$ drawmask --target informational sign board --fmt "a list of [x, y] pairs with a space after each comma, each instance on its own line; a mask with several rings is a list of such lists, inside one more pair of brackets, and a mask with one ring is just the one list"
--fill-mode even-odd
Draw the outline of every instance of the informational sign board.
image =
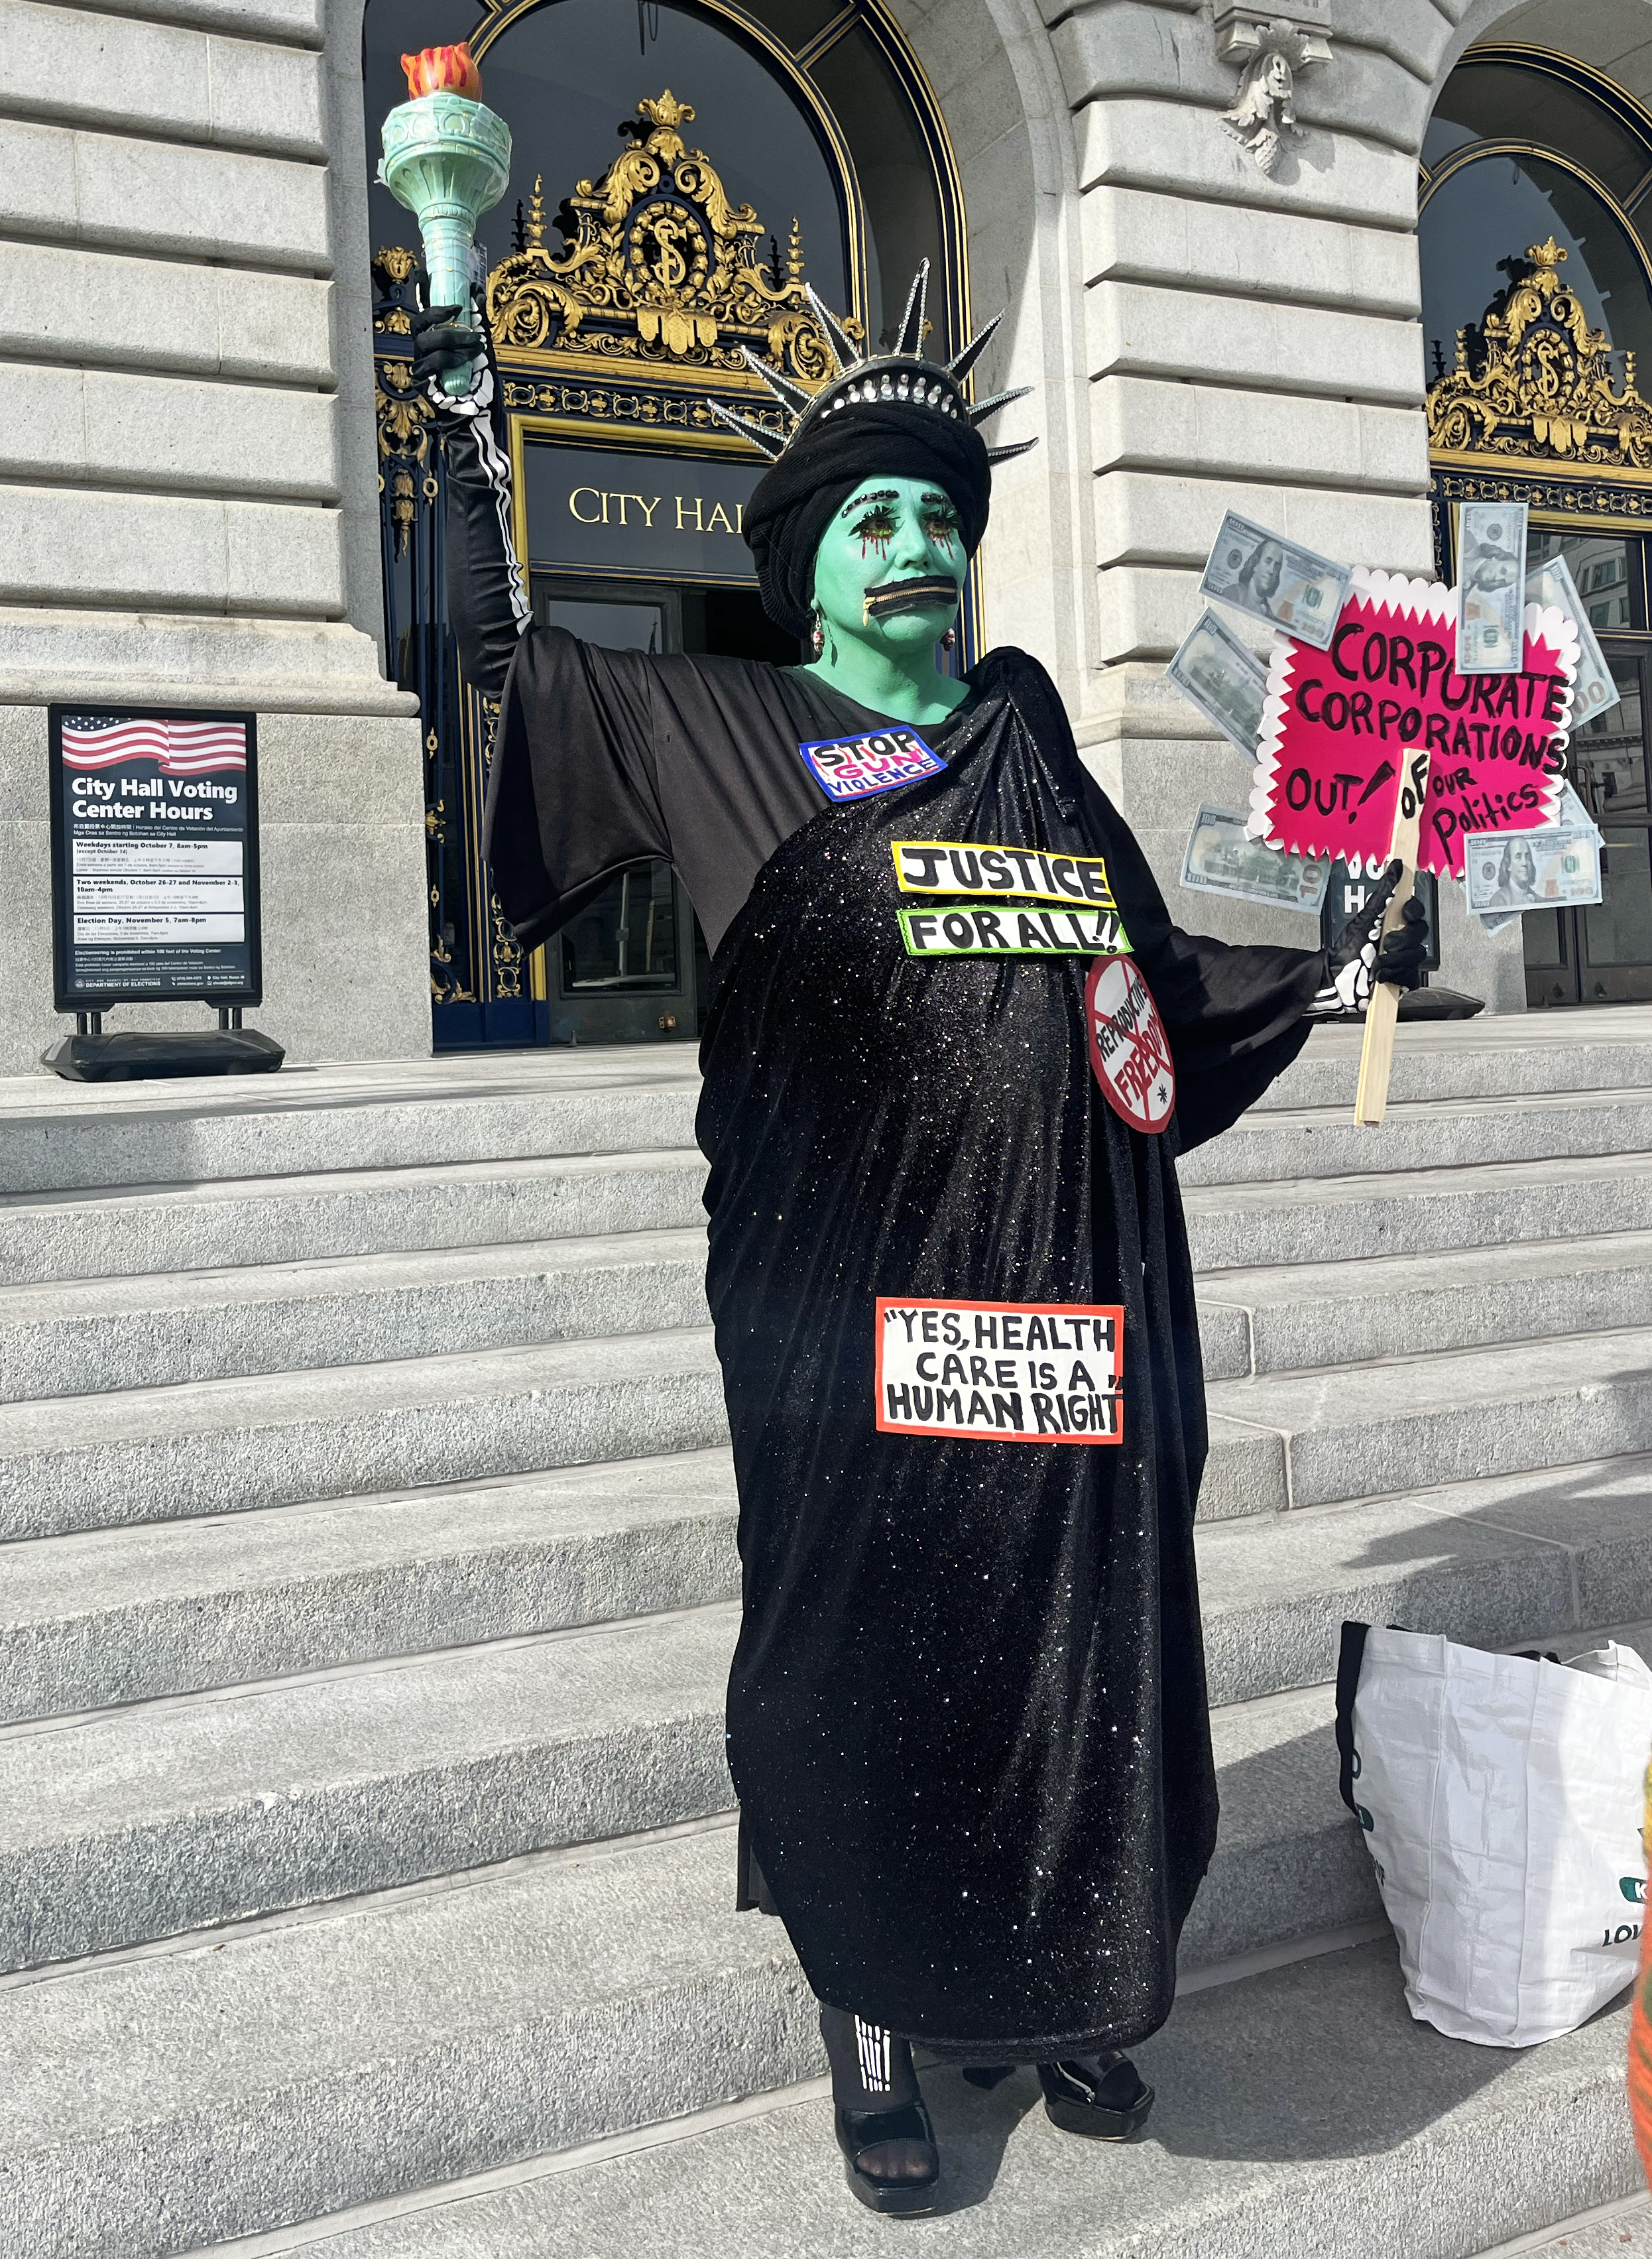
[[202, 1001], [231, 1008], [261, 1002], [255, 722], [253, 715], [55, 706], [49, 707], [55, 1009], [87, 1013], [123, 1002]]

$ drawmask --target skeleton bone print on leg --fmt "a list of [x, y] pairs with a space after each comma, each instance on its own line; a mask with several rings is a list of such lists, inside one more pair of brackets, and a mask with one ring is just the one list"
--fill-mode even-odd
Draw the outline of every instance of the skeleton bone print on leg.
[[1154, 1134], [1164, 1131], [1174, 1111], [1176, 1098], [1175, 1068], [1164, 1028], [1148, 986], [1133, 958], [1104, 954], [1097, 958], [1086, 982], [1086, 1014], [1091, 1063], [1096, 1080], [1113, 1110], [1134, 1130]]

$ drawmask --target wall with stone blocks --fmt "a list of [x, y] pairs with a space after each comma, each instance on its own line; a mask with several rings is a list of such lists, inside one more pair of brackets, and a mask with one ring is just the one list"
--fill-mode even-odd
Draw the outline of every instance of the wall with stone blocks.
[[[266, 1006], [250, 1016], [303, 1058], [421, 1055], [430, 1045], [421, 746], [414, 702], [382, 678], [360, 86], [360, 0], [324, 11], [322, 0], [114, 0], [96, 8], [0, 0], [0, 289], [8, 308], [0, 365], [0, 775], [9, 909], [7, 979], [0, 985], [0, 1072], [28, 1071], [61, 1023], [51, 1014], [45, 701], [253, 707], [260, 715]], [[210, 1022], [198, 1008], [123, 1008], [109, 1026]]]
[[[1416, 225], [1416, 154], [1438, 86], [1468, 39], [1492, 30], [1577, 48], [1578, 33], [1652, 76], [1642, 0], [1338, 0], [1329, 64], [1298, 80], [1297, 117], [1305, 132], [1271, 180], [1221, 125], [1238, 72], [1221, 57], [1205, 0], [896, 0], [959, 141], [977, 298], [1012, 308], [984, 387], [1032, 382], [1038, 395], [1004, 417], [1005, 438], [1039, 431], [1045, 445], [1001, 475], [984, 558], [990, 633], [1034, 648], [1056, 671], [1087, 759], [1140, 834], [1180, 920], [1232, 939], [1316, 940], [1303, 917], [1183, 894], [1177, 883], [1187, 830], [1200, 799], [1243, 807], [1249, 767], [1164, 681], [1162, 667], [1198, 612], [1197, 577], [1224, 508], [1238, 508], [1330, 554], [1432, 576]], [[1506, 1011], [1525, 1008], [1518, 929], [1490, 944], [1447, 890], [1444, 978]]]

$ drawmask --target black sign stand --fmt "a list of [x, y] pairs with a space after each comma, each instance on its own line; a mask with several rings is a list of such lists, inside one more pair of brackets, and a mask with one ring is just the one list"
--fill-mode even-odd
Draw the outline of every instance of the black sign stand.
[[[75, 1015], [75, 1033], [43, 1053], [43, 1064], [67, 1079], [84, 1080], [268, 1071], [281, 1066], [284, 1050], [267, 1037], [241, 1026], [242, 1008], [262, 1002], [255, 717], [252, 713], [52, 705], [48, 709], [53, 885], [54, 1008]], [[103, 1012], [117, 1004], [194, 1001], [217, 1006], [217, 1030], [103, 1033]]]

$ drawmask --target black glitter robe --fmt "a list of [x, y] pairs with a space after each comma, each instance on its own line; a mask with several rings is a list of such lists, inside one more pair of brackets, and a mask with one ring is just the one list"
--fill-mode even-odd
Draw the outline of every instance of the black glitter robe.
[[[544, 630], [525, 638], [509, 677], [490, 808], [495, 884], [525, 939], [551, 932], [616, 864], [640, 853], [672, 854], [716, 943], [698, 1134], [710, 1164], [709, 1288], [738, 1475], [744, 1616], [728, 1695], [729, 1757], [743, 1813], [743, 1837], [821, 1999], [969, 2060], [1036, 2060], [1139, 2039], [1163, 2022], [1173, 1997], [1176, 1938], [1213, 1850], [1217, 1814], [1191, 1530], [1207, 1436], [1193, 1293], [1174, 1167], [1176, 1152], [1225, 1128], [1298, 1051], [1324, 960], [1316, 951], [1234, 948], [1177, 931], [1132, 835], [1081, 766], [1053, 686], [1025, 654], [999, 652], [975, 671], [970, 703], [922, 735], [949, 764], [941, 773], [850, 804], [828, 804], [796, 747], [874, 719], [808, 676], [745, 662], [603, 652]], [[1106, 1103], [1086, 1056], [1083, 957], [914, 958], [902, 946], [891, 841], [917, 837], [1101, 853], [1129, 940], [1169, 1030], [1178, 1076], [1177, 1113], [1161, 1135], [1134, 1131]], [[1101, 1446], [880, 1432], [874, 1423], [875, 1298], [912, 1295], [1000, 1302], [1122, 1305], [1122, 1442]]]

